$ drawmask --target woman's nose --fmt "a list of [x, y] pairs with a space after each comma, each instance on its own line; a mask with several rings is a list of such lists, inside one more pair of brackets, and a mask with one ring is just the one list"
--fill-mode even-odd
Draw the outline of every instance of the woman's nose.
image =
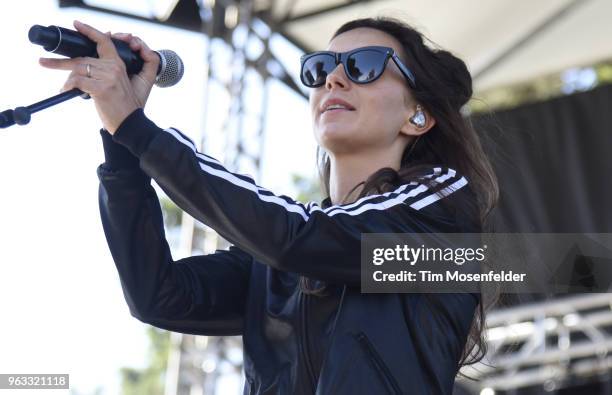
[[349, 82], [344, 71], [344, 66], [340, 63], [336, 67], [331, 73], [327, 75], [326, 80], [326, 87], [329, 91], [332, 87], [341, 88], [345, 88], [348, 86]]

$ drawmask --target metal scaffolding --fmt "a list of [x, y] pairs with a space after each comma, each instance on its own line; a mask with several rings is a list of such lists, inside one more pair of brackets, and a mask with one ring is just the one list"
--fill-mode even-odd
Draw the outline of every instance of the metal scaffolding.
[[610, 380], [612, 376], [612, 293], [601, 293], [560, 297], [552, 300], [524, 305], [491, 312], [487, 318], [487, 339], [489, 350], [484, 360], [480, 363], [464, 368], [463, 373], [480, 381], [461, 380], [464, 385], [477, 393], [486, 388], [498, 391], [507, 391], [536, 386], [540, 386], [548, 392], [590, 380], [604, 383], [611, 394]]
[[[268, 80], [274, 77], [296, 92], [304, 95], [285, 71], [281, 62], [275, 57], [270, 48], [270, 40], [273, 30], [262, 20], [253, 18], [253, 1], [230, 1], [199, 0], [195, 1], [179, 1], [172, 12], [162, 24], [186, 28], [192, 31], [200, 31], [209, 40], [206, 49], [206, 62], [205, 95], [203, 113], [204, 121], [208, 116], [211, 85], [213, 81], [224, 88], [230, 97], [229, 111], [224, 116], [222, 131], [225, 137], [224, 157], [219, 158], [230, 171], [241, 172], [252, 175], [258, 180], [261, 176], [261, 161], [268, 97]], [[191, 395], [215, 393], [218, 380], [223, 374], [242, 378], [242, 343], [240, 337], [196, 336], [172, 332], [171, 339], [172, 345], [165, 380], [165, 395]], [[183, 256], [197, 253], [211, 253], [218, 249], [226, 249], [229, 244], [210, 228], [183, 212], [181, 223], [180, 251]], [[251, 70], [259, 77], [257, 83], [261, 93], [259, 112], [254, 118], [245, 106], [245, 92], [255, 87], [247, 84], [245, 78]], [[158, 21], [91, 5], [79, 0], [59, 1], [61, 7], [79, 7], [154, 23]], [[216, 41], [224, 44], [232, 50], [228, 62], [214, 67], [213, 56], [213, 45]], [[255, 55], [247, 53], [247, 46], [254, 40], [259, 41], [261, 51]], [[204, 133], [198, 148], [205, 147], [206, 133]], [[228, 79], [225, 70], [232, 70]], [[258, 120], [253, 127], [253, 118]], [[247, 116], [251, 122], [246, 122]]]

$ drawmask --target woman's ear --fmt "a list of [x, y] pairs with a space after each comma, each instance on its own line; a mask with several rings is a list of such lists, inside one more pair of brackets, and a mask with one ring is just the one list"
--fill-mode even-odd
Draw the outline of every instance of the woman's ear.
[[418, 136], [423, 134], [433, 127], [435, 124], [435, 119], [418, 103], [414, 112], [407, 120], [400, 131], [405, 134], [414, 136]]

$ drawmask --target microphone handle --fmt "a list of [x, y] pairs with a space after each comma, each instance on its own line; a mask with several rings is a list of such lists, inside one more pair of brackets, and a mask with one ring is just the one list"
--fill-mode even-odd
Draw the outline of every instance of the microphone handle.
[[[53, 25], [46, 27], [35, 25], [29, 31], [28, 36], [31, 42], [35, 44], [42, 45], [46, 51], [72, 58], [79, 57], [98, 57], [96, 43], [77, 31]], [[144, 62], [138, 53], [131, 50], [128, 43], [112, 37], [112, 41], [120, 57], [125, 62], [127, 73], [131, 75], [139, 73], [142, 69]], [[158, 75], [161, 70], [161, 61], [158, 70]]]
[[[97, 50], [97, 44], [79, 32], [53, 25], [46, 27], [35, 25], [29, 30], [28, 37], [31, 42], [42, 46], [45, 50], [72, 58], [79, 57], [98, 57]], [[7, 128], [16, 124], [23, 125], [30, 123], [32, 114], [71, 99], [78, 96], [88, 99], [89, 95], [76, 88], [48, 98], [28, 106], [15, 108], [0, 112], [0, 129]], [[155, 84], [161, 87], [172, 86], [182, 77], [183, 69], [182, 61], [174, 52], [167, 50], [162, 50], [156, 54], [161, 58], [157, 73], [159, 81]], [[128, 44], [118, 39], [112, 39], [120, 57], [126, 65], [126, 70], [129, 75], [136, 74], [142, 70], [144, 62], [138, 53], [131, 50]], [[165, 73], [160, 74], [163, 68]], [[169, 76], [167, 70], [171, 71]]]

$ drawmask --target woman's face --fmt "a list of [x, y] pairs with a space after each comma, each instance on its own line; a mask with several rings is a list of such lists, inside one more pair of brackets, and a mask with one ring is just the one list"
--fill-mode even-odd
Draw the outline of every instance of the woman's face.
[[[323, 86], [311, 89], [309, 100], [315, 137], [318, 144], [331, 154], [355, 153], [363, 150], [384, 149], [397, 144], [406, 145], [409, 141], [407, 134], [414, 127], [407, 121], [414, 113], [414, 102], [408, 88], [407, 82], [395, 63], [390, 58], [384, 72], [376, 81], [366, 84], [356, 84], [347, 77], [341, 64], [336, 67], [334, 71], [327, 76], [326, 82]], [[326, 49], [337, 52], [344, 52], [360, 47], [374, 45], [391, 47], [404, 61], [403, 52], [399, 43], [395, 38], [379, 30], [370, 28], [357, 28], [338, 35], [329, 44]], [[337, 109], [325, 111], [322, 107], [328, 99], [340, 99], [349, 103], [354, 110]]]

